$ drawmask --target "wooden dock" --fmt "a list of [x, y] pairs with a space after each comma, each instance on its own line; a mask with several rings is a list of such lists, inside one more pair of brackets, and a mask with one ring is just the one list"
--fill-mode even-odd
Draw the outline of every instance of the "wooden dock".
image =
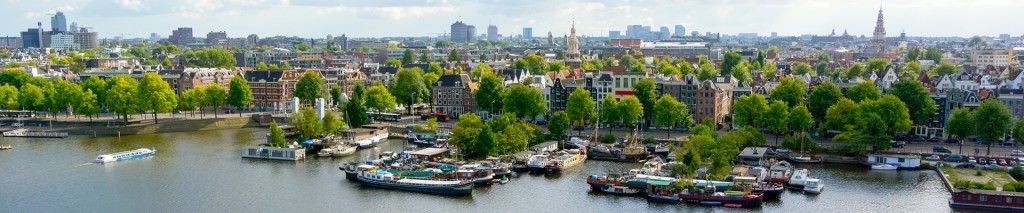
[[68, 133], [64, 132], [52, 132], [34, 131], [30, 131], [27, 129], [17, 129], [13, 130], [2, 133], [4, 137], [23, 137], [46, 138], [64, 138], [68, 137]]
[[4, 145], [0, 145], [0, 150], [8, 150], [13, 149], [13, 146], [10, 144], [2, 144]]

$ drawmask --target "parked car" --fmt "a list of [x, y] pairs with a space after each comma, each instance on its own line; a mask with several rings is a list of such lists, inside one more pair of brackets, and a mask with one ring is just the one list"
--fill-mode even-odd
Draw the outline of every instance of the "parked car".
[[1001, 140], [1000, 145], [1005, 146], [1015, 146], [1016, 144], [1016, 142], [1012, 140]]
[[948, 138], [943, 142], [948, 143], [953, 143], [951, 144], [959, 143], [960, 141], [959, 139], [953, 138]]
[[943, 159], [944, 161], [951, 162], [962, 162], [963, 160], [963, 156], [957, 155], [950, 155]]
[[890, 143], [891, 143], [891, 147], [896, 148], [903, 148], [905, 146], [906, 142], [901, 141], [891, 140]]
[[1003, 166], [1007, 166], [1008, 164], [1006, 160], [1004, 159], [998, 159], [997, 162], [998, 165]]
[[21, 123], [12, 123], [11, 126], [14, 127], [22, 127], [25, 125]]
[[935, 161], [939, 161], [940, 159], [941, 158], [937, 155], [930, 155], [932, 156], [925, 157], [925, 160]]
[[966, 163], [960, 164], [955, 167], [959, 168], [974, 168], [976, 167], [975, 164], [971, 163], [967, 162], [969, 163]]
[[1018, 150], [1012, 150], [1010, 155], [1013, 156], [1024, 156], [1024, 151]]
[[991, 165], [997, 165], [998, 163], [996, 159], [989, 159], [988, 164]]
[[988, 162], [986, 158], [978, 158], [976, 162], [979, 165], [986, 165]]
[[942, 140], [938, 137], [932, 137], [930, 138], [926, 141], [931, 142], [936, 142], [936, 143], [941, 141]]
[[968, 157], [968, 162], [976, 162], [976, 161], [975, 157]]
[[933, 148], [933, 152], [942, 153], [951, 153], [951, 151], [945, 147], [941, 146], [934, 146]]
[[924, 136], [918, 135], [914, 135], [911, 140], [913, 142], [922, 142], [926, 141], [926, 138]]

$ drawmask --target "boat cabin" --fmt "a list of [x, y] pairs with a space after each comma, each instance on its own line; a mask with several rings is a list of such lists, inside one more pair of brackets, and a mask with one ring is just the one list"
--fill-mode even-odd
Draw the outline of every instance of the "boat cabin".
[[288, 160], [295, 161], [299, 160], [304, 159], [306, 154], [305, 149], [299, 148], [287, 148], [265, 147], [247, 147], [242, 149], [241, 153], [243, 158], [258, 158], [262, 159], [283, 160]]
[[921, 167], [921, 157], [918, 155], [906, 155], [884, 154], [869, 154], [865, 162], [869, 165], [878, 163], [885, 164], [897, 165], [901, 169], [917, 169]]
[[410, 153], [413, 158], [424, 161], [436, 161], [441, 159], [445, 157], [449, 151], [448, 149], [444, 148], [426, 148]]
[[558, 151], [558, 142], [556, 141], [547, 141], [536, 145], [532, 147], [531, 148], [530, 150], [537, 152], [553, 152]]
[[1013, 192], [986, 190], [964, 189], [958, 189], [953, 192], [950, 202], [951, 207], [984, 209], [1017, 212], [1024, 211], [1024, 193], [1020, 192]]
[[764, 160], [765, 153], [768, 151], [768, 147], [745, 147], [738, 156], [743, 164], [754, 166], [759, 166], [763, 164]]

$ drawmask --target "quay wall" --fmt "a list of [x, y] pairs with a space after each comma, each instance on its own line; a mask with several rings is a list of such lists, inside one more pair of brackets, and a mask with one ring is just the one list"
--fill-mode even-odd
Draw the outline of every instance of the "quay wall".
[[250, 117], [227, 117], [223, 118], [216, 118], [174, 121], [155, 124], [143, 124], [124, 126], [91, 126], [87, 125], [80, 127], [63, 130], [73, 135], [83, 135], [106, 136], [123, 135], [180, 132], [211, 130], [231, 129], [260, 127], [260, 123]]

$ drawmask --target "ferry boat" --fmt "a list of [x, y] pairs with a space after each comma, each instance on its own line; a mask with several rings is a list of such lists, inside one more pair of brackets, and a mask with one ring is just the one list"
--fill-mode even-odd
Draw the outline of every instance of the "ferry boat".
[[125, 160], [139, 158], [154, 154], [158, 150], [154, 149], [143, 148], [134, 150], [115, 153], [102, 155], [99, 155], [95, 160], [96, 163], [105, 163]]
[[568, 150], [562, 151], [563, 152], [543, 168], [547, 174], [558, 174], [565, 170], [569, 169], [576, 166], [581, 165], [584, 163], [587, 157], [584, 153], [586, 152], [585, 149], [581, 150], [577, 149]]
[[468, 181], [433, 180], [429, 179], [415, 179], [398, 177], [391, 173], [383, 170], [379, 170], [376, 166], [370, 165], [360, 165], [358, 173], [356, 177], [362, 184], [373, 187], [401, 190], [434, 194], [456, 196], [472, 195], [473, 182]]
[[789, 182], [790, 178], [793, 174], [793, 169], [794, 171], [793, 165], [786, 161], [778, 161], [770, 167], [769, 173], [766, 179], [768, 182], [787, 183]]

